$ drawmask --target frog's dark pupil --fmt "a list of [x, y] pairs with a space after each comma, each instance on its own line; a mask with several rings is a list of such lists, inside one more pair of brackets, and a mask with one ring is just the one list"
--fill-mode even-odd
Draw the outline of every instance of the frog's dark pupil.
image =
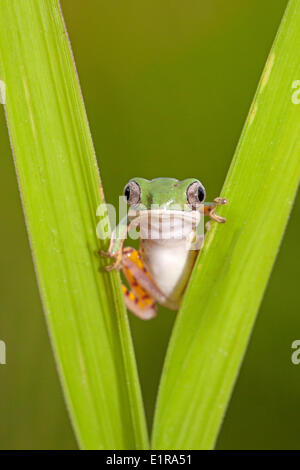
[[203, 190], [199, 185], [198, 190], [198, 198], [201, 203], [204, 199], [205, 195]]
[[127, 200], [129, 200], [130, 194], [130, 188], [128, 185], [125, 189], [124, 194]]

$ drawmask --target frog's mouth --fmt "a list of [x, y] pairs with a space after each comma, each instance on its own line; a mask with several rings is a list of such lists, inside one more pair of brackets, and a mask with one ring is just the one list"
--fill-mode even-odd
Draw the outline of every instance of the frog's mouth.
[[145, 210], [139, 211], [134, 219], [134, 225], [139, 225], [140, 229], [140, 236], [142, 239], [161, 240], [166, 240], [170, 239], [175, 240], [179, 240], [186, 239], [193, 231], [201, 229], [201, 220], [203, 225], [203, 219], [198, 211], [163, 210], [157, 209], [153, 210]]

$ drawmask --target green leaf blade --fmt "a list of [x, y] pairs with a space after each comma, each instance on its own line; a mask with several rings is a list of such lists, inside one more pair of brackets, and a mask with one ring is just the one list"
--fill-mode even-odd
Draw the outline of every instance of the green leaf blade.
[[0, 0], [0, 79], [6, 83], [6, 113], [30, 239], [43, 303], [66, 400], [81, 448], [130, 449], [147, 447], [147, 432], [132, 343], [118, 274], [103, 272], [104, 263], [95, 255], [100, 245], [96, 233], [96, 210], [103, 198], [96, 160], [75, 69], [58, 2], [54, 0]]
[[211, 449], [214, 445], [251, 332], [255, 319], [282, 237], [299, 183], [300, 171], [300, 107], [292, 102], [293, 89], [292, 85], [300, 76], [300, 64], [298, 52], [300, 48], [300, 2], [291, 0], [265, 68], [262, 78], [221, 195], [229, 199], [229, 205], [217, 211], [228, 219], [225, 226], [214, 226], [208, 237], [195, 269], [173, 332], [163, 372], [156, 412], [153, 434], [153, 449]]

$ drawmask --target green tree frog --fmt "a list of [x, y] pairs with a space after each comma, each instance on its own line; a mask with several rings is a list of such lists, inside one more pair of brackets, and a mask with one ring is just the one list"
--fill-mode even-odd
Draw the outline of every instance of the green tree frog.
[[[107, 270], [122, 269], [130, 289], [122, 285], [126, 305], [129, 310], [140, 318], [145, 320], [153, 318], [156, 314], [156, 304], [158, 303], [172, 310], [178, 309], [198, 254], [204, 242], [204, 235], [199, 229], [205, 216], [219, 223], [224, 223], [225, 219], [215, 213], [217, 206], [227, 204], [226, 199], [218, 197], [211, 203], [204, 203], [206, 195], [205, 188], [199, 180], [192, 178], [181, 181], [171, 178], [158, 178], [151, 180], [140, 178], [132, 178], [124, 188], [124, 195], [130, 207], [127, 215], [120, 222], [112, 234], [108, 252], [100, 251], [101, 255], [114, 259], [114, 263], [106, 267]], [[128, 232], [134, 228], [139, 230], [139, 250], [123, 246]], [[210, 221], [205, 226], [207, 231], [210, 227]]]

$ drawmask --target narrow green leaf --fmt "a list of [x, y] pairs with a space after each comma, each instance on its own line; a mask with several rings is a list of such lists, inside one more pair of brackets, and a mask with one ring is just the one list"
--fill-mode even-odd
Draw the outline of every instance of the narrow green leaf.
[[300, 176], [300, 80], [300, 16], [300, 1], [292, 0], [287, 9], [266, 65], [221, 196], [228, 198], [230, 204], [217, 212], [228, 218], [225, 226], [215, 225], [209, 234], [195, 269], [173, 332], [162, 377], [153, 433], [153, 447], [160, 449], [209, 449], [213, 447], [239, 370], [259, 305], [267, 283], [293, 202]]
[[67, 403], [80, 445], [84, 448], [128, 449], [147, 447], [147, 434], [134, 354], [117, 273], [108, 274], [99, 269], [101, 260], [95, 254], [100, 245], [96, 235], [96, 208], [103, 199], [94, 151], [70, 49], [57, 0], [0, 0], [0, 79], [6, 84], [6, 113], [26, 218], [42, 299]]

